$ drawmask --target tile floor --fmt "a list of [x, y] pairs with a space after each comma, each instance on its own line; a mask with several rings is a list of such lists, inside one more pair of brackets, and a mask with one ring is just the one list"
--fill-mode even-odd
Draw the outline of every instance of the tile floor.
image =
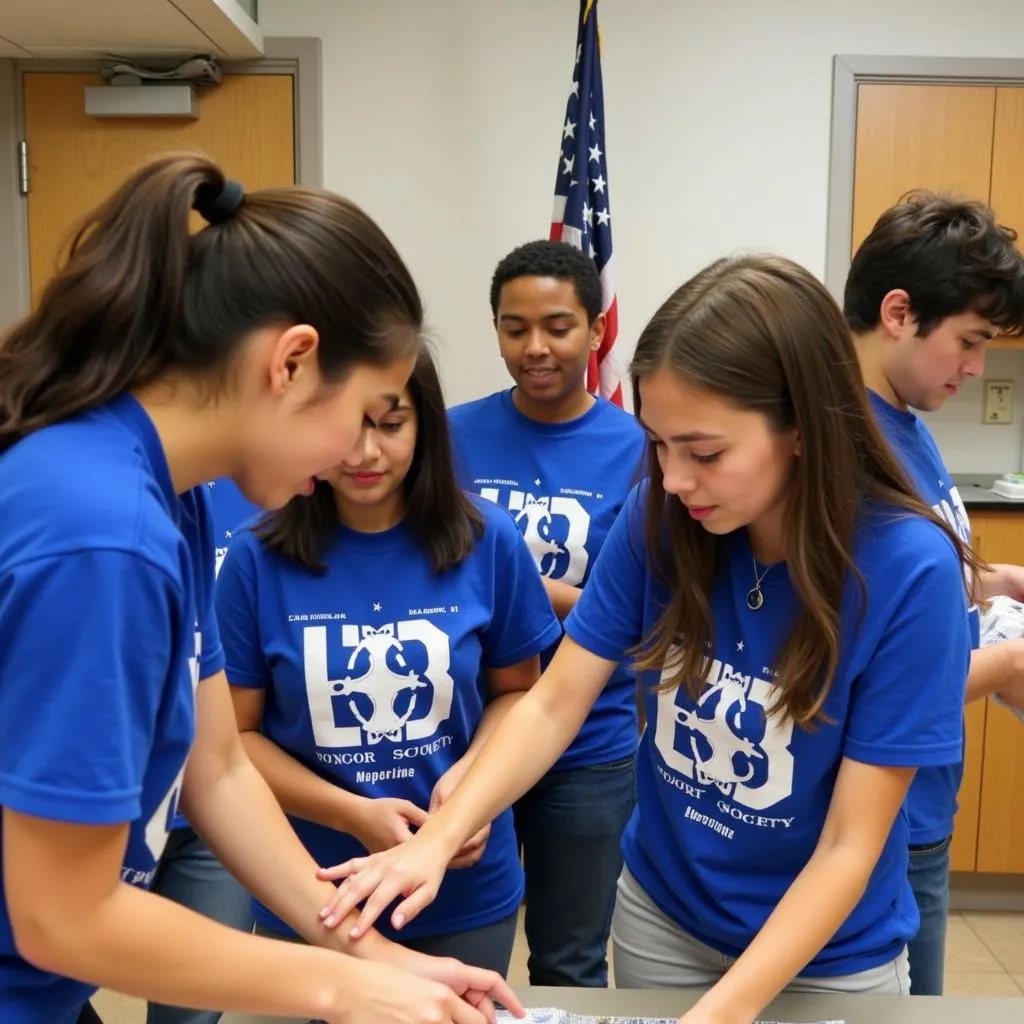
[[[1024, 914], [1002, 913], [965, 913], [950, 915], [946, 966], [946, 992], [952, 995], [1002, 996], [1024, 995]], [[101, 993], [95, 1000], [105, 1024], [144, 1024], [145, 1014], [142, 1002], [108, 993]], [[509, 977], [514, 986], [527, 984], [525, 939], [520, 928]]]

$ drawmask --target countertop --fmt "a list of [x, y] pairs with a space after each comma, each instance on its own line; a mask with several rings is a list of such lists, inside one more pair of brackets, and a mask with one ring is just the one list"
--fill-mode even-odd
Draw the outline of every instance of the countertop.
[[[855, 995], [792, 995], [780, 997], [759, 1016], [761, 1021], [806, 1022], [841, 1020], [848, 1024], [963, 1024], [968, 1021], [982, 1021], [986, 1024], [1020, 1024], [1024, 1019], [1024, 997], [894, 997]], [[520, 988], [516, 992], [528, 1008], [554, 1007], [591, 1015], [629, 1017], [676, 1018], [692, 1005], [702, 993], [698, 990], [672, 991], [646, 991], [617, 989], [597, 990], [538, 988]], [[273, 1024], [281, 1018], [225, 1014], [221, 1024]], [[304, 1024], [300, 1019], [291, 1024]]]
[[1024, 500], [1014, 500], [991, 491], [991, 486], [997, 478], [998, 474], [953, 474], [953, 480], [968, 512], [975, 511], [1024, 511]]

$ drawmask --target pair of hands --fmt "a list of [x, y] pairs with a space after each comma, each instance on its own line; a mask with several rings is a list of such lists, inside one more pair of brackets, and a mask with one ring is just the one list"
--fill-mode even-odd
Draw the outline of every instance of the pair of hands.
[[[371, 854], [382, 852], [403, 844], [414, 836], [413, 829], [419, 829], [428, 819], [449, 797], [466, 773], [468, 766], [458, 761], [436, 782], [426, 811], [409, 801], [395, 798], [363, 799], [356, 819], [350, 827], [351, 832]], [[468, 840], [447, 863], [447, 868], [460, 869], [474, 866], [483, 855], [491, 831], [488, 824]]]

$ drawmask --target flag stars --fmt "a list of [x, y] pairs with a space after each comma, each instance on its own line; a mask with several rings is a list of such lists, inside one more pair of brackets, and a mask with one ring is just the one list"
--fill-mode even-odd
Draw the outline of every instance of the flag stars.
[[596, 211], [598, 223], [598, 225], [610, 226], [610, 218], [608, 210], [606, 209]]
[[593, 217], [594, 211], [588, 204], [584, 203], [582, 215], [588, 226], [593, 226]]
[[592, 132], [596, 129], [597, 120], [592, 112], [589, 117], [589, 127]]
[[[575, 155], [563, 159], [563, 174], [570, 175], [572, 174], [574, 167]], [[574, 180], [572, 184], [576, 183]]]
[[572, 84], [571, 93], [578, 98], [579, 96], [579, 84], [578, 80], [574, 80]]
[[576, 123], [567, 118], [564, 126], [563, 127], [563, 140], [567, 138], [575, 138], [575, 133]]
[[597, 178], [591, 179], [591, 184], [595, 192], [605, 193], [606, 182], [602, 175], [599, 174]]
[[600, 163], [600, 159], [602, 155], [602, 151], [596, 143], [595, 145], [589, 148], [589, 160], [595, 162]]

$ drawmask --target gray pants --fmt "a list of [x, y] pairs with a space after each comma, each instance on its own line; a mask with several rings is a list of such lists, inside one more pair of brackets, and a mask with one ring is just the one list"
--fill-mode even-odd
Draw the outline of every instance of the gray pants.
[[[613, 947], [615, 987], [645, 989], [710, 987], [722, 977], [735, 960], [700, 942], [683, 931], [658, 908], [628, 870], [624, 869], [619, 881], [611, 934]], [[910, 982], [907, 955], [905, 949], [894, 961], [862, 972], [838, 977], [798, 977], [786, 987], [786, 992], [910, 995]]]

